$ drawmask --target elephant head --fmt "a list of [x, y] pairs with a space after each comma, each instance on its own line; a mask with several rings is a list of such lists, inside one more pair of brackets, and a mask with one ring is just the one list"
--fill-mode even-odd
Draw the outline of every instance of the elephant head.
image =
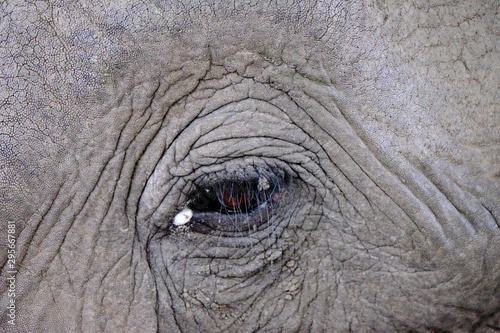
[[19, 3], [9, 0], [2, 5], [0, 54], [1, 110], [0, 133], [2, 281], [0, 326], [3, 332], [491, 332], [500, 330], [500, 219], [499, 5], [496, 0], [436, 3], [420, 1], [332, 1], [328, 2], [203, 1], [39, 2]]

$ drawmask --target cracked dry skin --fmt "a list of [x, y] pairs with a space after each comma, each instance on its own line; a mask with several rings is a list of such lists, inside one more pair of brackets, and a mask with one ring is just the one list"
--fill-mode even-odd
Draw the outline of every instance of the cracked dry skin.
[[[13, 332], [499, 332], [500, 232], [500, 107], [499, 1], [436, 2], [352, 1], [274, 3], [262, 1], [208, 2], [33, 2], [8, 0], [0, 5], [0, 219], [3, 226], [10, 220], [16, 224], [16, 326], [9, 324], [7, 227], [1, 229], [0, 331]], [[193, 218], [179, 227], [172, 224], [176, 215], [188, 206]]]

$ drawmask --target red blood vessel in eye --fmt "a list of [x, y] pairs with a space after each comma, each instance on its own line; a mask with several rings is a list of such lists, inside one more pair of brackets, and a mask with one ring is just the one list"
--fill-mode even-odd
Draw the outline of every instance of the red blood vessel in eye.
[[225, 206], [233, 208], [238, 208], [246, 204], [248, 199], [248, 189], [244, 186], [234, 185], [230, 188], [224, 188], [221, 194], [222, 202]]

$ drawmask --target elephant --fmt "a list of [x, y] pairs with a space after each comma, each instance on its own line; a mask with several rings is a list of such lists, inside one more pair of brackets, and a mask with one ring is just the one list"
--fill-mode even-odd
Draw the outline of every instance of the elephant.
[[446, 1], [396, 0], [310, 1], [212, 0], [32, 1], [5, 0], [1, 7], [0, 76], [1, 264], [0, 331], [4, 332], [500, 332], [500, 3], [496, 0]]

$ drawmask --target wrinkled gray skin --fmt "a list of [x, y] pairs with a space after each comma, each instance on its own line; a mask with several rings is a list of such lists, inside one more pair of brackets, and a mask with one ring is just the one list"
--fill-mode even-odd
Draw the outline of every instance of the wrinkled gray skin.
[[[498, 1], [415, 1], [333, 1], [329, 3], [245, 1], [225, 2], [115, 2], [26, 2], [11, 0], [0, 4], [0, 144], [1, 274], [0, 332], [497, 332], [500, 325], [500, 25]], [[253, 178], [283, 176], [276, 203], [239, 216], [197, 213], [186, 227], [173, 227], [173, 217], [185, 207], [195, 186]], [[7, 323], [7, 220], [16, 223], [16, 327]], [[236, 231], [218, 230], [218, 219], [233, 217]], [[197, 227], [205, 219], [215, 227], [209, 233]]]

